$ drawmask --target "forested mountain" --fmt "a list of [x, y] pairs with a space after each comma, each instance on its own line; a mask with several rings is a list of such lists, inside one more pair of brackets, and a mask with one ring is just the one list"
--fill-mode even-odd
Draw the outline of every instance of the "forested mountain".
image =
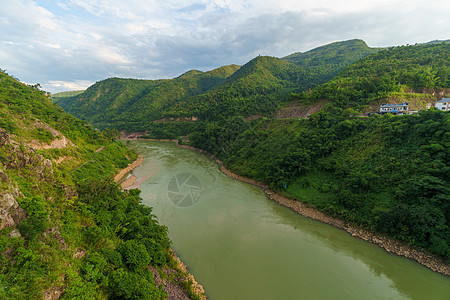
[[152, 121], [163, 118], [197, 117], [201, 120], [213, 120], [222, 117], [260, 115], [269, 116], [282, 104], [288, 100], [290, 93], [307, 90], [325, 82], [341, 69], [360, 58], [377, 50], [368, 47], [363, 41], [351, 40], [321, 47], [302, 54], [296, 54], [284, 59], [272, 57], [257, 57], [241, 67], [234, 65], [222, 67], [208, 72], [193, 70], [173, 79], [151, 81], [113, 78], [96, 83], [81, 94], [74, 97], [61, 99], [57, 102], [68, 112], [89, 122], [100, 128], [112, 127], [120, 130], [137, 131], [151, 130], [155, 126]]
[[448, 184], [450, 176], [450, 116], [448, 112], [421, 110], [418, 115], [360, 117], [358, 110], [375, 101], [389, 101], [394, 97], [401, 102], [418, 99], [435, 101], [444, 97], [449, 97], [450, 87], [450, 44], [434, 44], [398, 47], [376, 53], [351, 65], [330, 81], [312, 90], [299, 95], [297, 101], [306, 105], [319, 101], [327, 101], [325, 109], [304, 120], [293, 120], [261, 119], [248, 122], [239, 117], [207, 123], [202, 129], [189, 135], [192, 145], [214, 154], [224, 161], [225, 165], [237, 173], [267, 183], [280, 192], [302, 200], [330, 214], [368, 229], [398, 239], [416, 247], [423, 248], [448, 260], [450, 256], [450, 190]]
[[84, 90], [77, 90], [75, 91], [70, 91], [62, 92], [51, 94], [51, 98], [55, 100], [53, 101], [57, 101], [61, 98], [72, 97], [80, 94], [84, 92]]
[[114, 140], [116, 133], [109, 131], [101, 133], [86, 123], [67, 114], [42, 91], [23, 84], [1, 71], [0, 78], [0, 299], [52, 299], [60, 296], [65, 299], [100, 299], [104, 298], [127, 299], [163, 299], [167, 296], [162, 289], [155, 286], [153, 275], [146, 266], [171, 266], [173, 262], [168, 251], [170, 244], [166, 227], [159, 225], [150, 208], [141, 205], [138, 191], [123, 192], [111, 179], [118, 169], [126, 167], [137, 155], [129, 150], [121, 143]]
[[[219, 157], [234, 172], [265, 182], [278, 191], [307, 202], [325, 212], [357, 225], [402, 241], [415, 247], [423, 248], [448, 260], [450, 256], [449, 237], [450, 216], [448, 179], [450, 175], [450, 142], [449, 113], [423, 110], [418, 115], [358, 117], [371, 106], [378, 110], [379, 103], [412, 101], [418, 106], [449, 96], [450, 52], [449, 43], [433, 43], [421, 45], [394, 47], [368, 55], [348, 66], [330, 81], [319, 85], [332, 72], [338, 71], [352, 55], [344, 53], [346, 45], [356, 53], [354, 57], [365, 55], [364, 44], [357, 40], [313, 50], [309, 53], [292, 55], [284, 59], [269, 57], [257, 57], [231, 74], [209, 91], [174, 101], [162, 113], [133, 119], [133, 123], [125, 123], [124, 119], [113, 119], [109, 125], [121, 129], [135, 129], [148, 130], [148, 136], [156, 138], [173, 138], [190, 133], [190, 143]], [[304, 120], [277, 120], [270, 117], [276, 108], [288, 100], [303, 105], [326, 103], [325, 108]], [[197, 116], [202, 122], [180, 123], [144, 123], [148, 120], [179, 116]], [[195, 77], [204, 74], [193, 70], [184, 76]], [[269, 117], [252, 120], [246, 116], [257, 114]], [[337, 56], [343, 64], [330, 64]], [[314, 74], [308, 74], [308, 70], [320, 70]]]
[[364, 57], [382, 50], [381, 48], [371, 48], [362, 40], [355, 39], [343, 42], [337, 42], [316, 48], [310, 51], [303, 53], [295, 53], [285, 57], [282, 59], [308, 69], [308, 72], [311, 77], [317, 76], [317, 81], [323, 83], [331, 79], [336, 75], [344, 68], [350, 65], [356, 61]]
[[262, 119], [246, 122], [239, 117], [207, 124], [203, 129], [191, 134], [190, 139], [193, 146], [203, 149], [217, 156], [234, 172], [271, 185], [275, 190], [306, 202], [325, 212], [362, 227], [403, 241], [413, 246], [426, 249], [449, 260], [450, 190], [447, 182], [450, 177], [450, 113], [435, 111], [423, 111], [419, 115], [372, 117], [336, 116], [322, 112], [303, 120], [290, 120]]
[[[98, 127], [104, 128], [111, 125], [119, 128], [123, 127], [138, 126], [128, 124], [150, 123], [154, 120], [167, 116], [171, 110], [176, 110], [181, 99], [192, 97], [206, 92], [222, 83], [240, 67], [235, 65], [229, 65], [207, 72], [192, 70], [174, 79], [168, 80], [144, 80], [112, 78], [101, 81], [88, 88], [84, 93], [74, 97], [61, 99], [57, 103], [67, 111], [76, 116], [81, 117]], [[178, 111], [176, 115], [183, 115], [183, 111]]]
[[[425, 102], [428, 97], [433, 103], [439, 96], [438, 91], [450, 88], [450, 43], [445, 43], [395, 47], [369, 56], [356, 62], [342, 71], [338, 76], [317, 88], [311, 93], [306, 93], [298, 96], [306, 103], [313, 103], [322, 99], [328, 100], [332, 109], [339, 111], [350, 107], [357, 110], [364, 109], [364, 106], [369, 105], [375, 101], [382, 100], [388, 102], [389, 98], [395, 98], [406, 102], [410, 99], [421, 99]], [[442, 93], [439, 99], [443, 97]]]

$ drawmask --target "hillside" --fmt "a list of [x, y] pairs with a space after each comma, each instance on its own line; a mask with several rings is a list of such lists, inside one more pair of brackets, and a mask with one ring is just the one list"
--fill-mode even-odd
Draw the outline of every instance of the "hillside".
[[327, 45], [319, 47], [304, 53], [295, 53], [285, 57], [282, 59], [308, 69], [308, 73], [318, 75], [317, 82], [320, 84], [325, 82], [331, 79], [343, 69], [358, 60], [382, 50], [381, 48], [371, 48], [362, 40], [355, 39], [343, 42], [337, 42]]
[[366, 112], [369, 105], [383, 103], [413, 102], [414, 108], [424, 109], [427, 103], [432, 103], [443, 98], [450, 87], [450, 43], [445, 43], [395, 47], [372, 55], [358, 61], [345, 69], [337, 76], [330, 81], [308, 93], [297, 95], [302, 103], [310, 104], [323, 99], [329, 100], [329, 109], [337, 111], [350, 107], [355, 110]]
[[[411, 246], [424, 249], [449, 261], [450, 257], [450, 215], [448, 179], [450, 175], [450, 113], [433, 110], [424, 110], [415, 115], [358, 117], [361, 112], [372, 104], [375, 110], [381, 101], [410, 101], [417, 105], [449, 96], [450, 53], [449, 44], [431, 44], [392, 48], [369, 56], [351, 65], [330, 81], [310, 91], [295, 96], [285, 109], [279, 110], [276, 117], [281, 119], [261, 119], [248, 122], [238, 116], [209, 123], [189, 136], [192, 145], [214, 154], [225, 163], [226, 167], [239, 174], [267, 184], [279, 192], [303, 201], [329, 214], [372, 231], [402, 241]], [[309, 118], [284, 120], [290, 117], [291, 112]]]
[[[168, 80], [150, 81], [112, 78], [97, 83], [78, 96], [57, 101], [66, 111], [89, 122], [99, 128], [113, 127], [120, 130], [135, 131], [148, 131], [163, 138], [163, 131], [173, 138], [173, 131], [186, 134], [197, 126], [190, 124], [177, 125], [169, 124], [154, 125], [153, 121], [163, 118], [198, 117], [202, 122], [238, 114], [244, 117], [255, 115], [270, 116], [281, 105], [289, 99], [290, 93], [307, 90], [325, 82], [343, 68], [363, 56], [377, 51], [368, 47], [364, 42], [352, 40], [324, 46], [299, 55], [293, 55], [289, 58], [257, 57], [241, 67], [234, 65], [222, 67], [208, 72], [192, 70], [176, 78]], [[176, 127], [184, 127], [179, 130], [172, 129]]]
[[[181, 136], [189, 133], [190, 144], [216, 155], [232, 171], [267, 184], [280, 193], [304, 201], [328, 214], [338, 217], [349, 223], [403, 242], [407, 245], [425, 250], [446, 260], [450, 259], [449, 237], [450, 215], [448, 182], [450, 166], [449, 113], [425, 110], [416, 115], [358, 117], [362, 112], [383, 102], [412, 100], [417, 107], [433, 100], [448, 96], [450, 67], [449, 43], [394, 47], [364, 57], [345, 68], [330, 81], [300, 93], [291, 93], [303, 89], [302, 82], [309, 76], [307, 68], [273, 57], [257, 57], [228, 76], [208, 92], [183, 99], [168, 107], [158, 118], [169, 118], [140, 128], [137, 122], [158, 117], [136, 119], [115, 127], [130, 130], [141, 128], [148, 131], [148, 137], [160, 138]], [[272, 116], [275, 109], [285, 103], [292, 109], [309, 118], [300, 120], [290, 119], [258, 118], [258, 115]], [[295, 54], [289, 58], [299, 63], [317, 67], [312, 54]], [[176, 112], [201, 118], [199, 122], [170, 122], [170, 117], [177, 117]], [[190, 78], [204, 75], [199, 71], [192, 71], [182, 76]], [[276, 116], [282, 118], [289, 118], [289, 111]], [[332, 57], [324, 48], [316, 51]], [[348, 44], [362, 45], [358, 40]], [[337, 52], [343, 49], [334, 45]]]
[[85, 92], [77, 96], [58, 101], [59, 105], [72, 114], [87, 120], [98, 128], [104, 128], [113, 125], [121, 130], [126, 121], [128, 127], [141, 122], [148, 125], [154, 120], [168, 116], [167, 112], [169, 108], [175, 109], [180, 100], [203, 93], [222, 83], [229, 76], [237, 70], [240, 66], [232, 65], [207, 72], [192, 70], [174, 79], [166, 80], [143, 80], [112, 78], [101, 81], [88, 88]]
[[259, 119], [248, 122], [239, 117], [207, 124], [203, 130], [192, 133], [189, 138], [192, 146], [208, 151], [223, 161], [226, 167], [238, 174], [269, 185], [278, 192], [310, 204], [328, 214], [382, 235], [397, 239], [417, 248], [425, 249], [448, 260], [450, 259], [450, 205], [448, 179], [450, 175], [450, 113], [434, 111], [422, 111], [419, 115], [359, 118], [354, 116], [336, 116], [322, 112], [311, 115], [308, 119], [296, 120]]
[[19, 82], [1, 70], [0, 78], [0, 299], [103, 299], [107, 298], [134, 299], [164, 299], [166, 292], [154, 284], [152, 272], [145, 267], [151, 265], [159, 269], [163, 266], [174, 267], [175, 263], [168, 252], [170, 244], [167, 234], [167, 228], [158, 224], [149, 207], [141, 205], [138, 191], [123, 192], [112, 180], [115, 173], [135, 159], [137, 155], [113, 138], [118, 134], [109, 130], [101, 134], [86, 123], [67, 114], [42, 91]]
[[76, 91], [70, 91], [62, 92], [51, 94], [51, 98], [56, 102], [61, 98], [72, 97], [80, 94], [84, 92], [84, 90], [78, 90]]

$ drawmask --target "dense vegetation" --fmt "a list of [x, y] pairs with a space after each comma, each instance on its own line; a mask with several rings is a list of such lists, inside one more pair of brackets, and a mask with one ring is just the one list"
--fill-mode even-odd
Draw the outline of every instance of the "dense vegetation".
[[343, 70], [337, 77], [309, 92], [297, 96], [302, 103], [311, 103], [324, 99], [329, 103], [325, 110], [315, 114], [306, 120], [282, 120], [264, 119], [248, 122], [239, 117], [207, 123], [204, 128], [190, 136], [193, 145], [206, 150], [218, 156], [235, 172], [265, 182], [280, 191], [307, 202], [328, 213], [418, 247], [422, 247], [446, 259], [450, 259], [449, 240], [450, 212], [449, 208], [450, 192], [448, 182], [450, 167], [450, 117], [447, 113], [435, 111], [421, 111], [419, 115], [403, 116], [374, 116], [367, 118], [357, 117], [359, 109], [372, 102], [388, 98], [394, 94], [401, 101], [408, 100], [406, 91], [417, 93], [443, 93], [450, 88], [449, 74], [450, 70], [450, 44], [443, 43], [393, 48], [371, 55]]
[[411, 95], [428, 91], [432, 94], [436, 90], [450, 87], [450, 43], [435, 44], [397, 47], [365, 57], [344, 70], [332, 80], [310, 92], [296, 95], [306, 103], [313, 103], [321, 99], [327, 99], [330, 103], [330, 109], [336, 113], [350, 107], [356, 110], [360, 110], [374, 101], [393, 97], [407, 100]]
[[290, 99], [290, 94], [307, 90], [325, 82], [345, 67], [358, 59], [376, 51], [368, 47], [362, 40], [352, 40], [332, 44], [301, 54], [295, 54], [283, 59], [272, 57], [257, 57], [241, 67], [234, 65], [222, 67], [208, 72], [192, 70], [175, 79], [151, 81], [112, 78], [97, 83], [78, 96], [61, 99], [57, 101], [66, 111], [89, 122], [99, 128], [113, 128], [130, 131], [156, 131], [163, 125], [156, 125], [152, 122], [162, 118], [197, 117], [202, 121], [211, 121], [237, 115], [245, 117], [256, 115], [270, 116], [280, 106]]
[[[357, 117], [370, 106], [377, 108], [383, 102], [412, 102], [419, 110], [448, 94], [450, 86], [450, 43], [434, 43], [422, 45], [396, 47], [381, 51], [368, 48], [363, 41], [355, 40], [324, 46], [305, 53], [296, 53], [281, 60], [270, 57], [257, 57], [225, 79], [222, 83], [206, 93], [187, 98], [165, 109], [165, 113], [148, 119], [179, 115], [199, 117], [201, 121], [182, 125], [169, 122], [148, 125], [149, 137], [162, 138], [175, 137], [189, 133], [192, 145], [217, 155], [230, 168], [237, 173], [263, 181], [279, 191], [307, 202], [326, 212], [361, 226], [425, 249], [446, 259], [450, 258], [449, 241], [449, 195], [450, 121], [449, 114], [432, 110], [409, 116], [374, 116], [367, 118]], [[306, 106], [321, 101], [327, 104], [324, 109], [305, 120], [272, 120], [273, 112], [287, 100]], [[123, 127], [114, 124], [117, 128], [132, 130], [140, 127], [134, 121]], [[269, 117], [250, 121], [243, 118], [255, 114]], [[339, 74], [324, 84], [316, 86], [332, 77], [341, 70]], [[199, 76], [200, 72], [191, 72], [189, 77]], [[349, 66], [344, 68], [358, 58], [362, 58]]]
[[[400, 101], [411, 98], [443, 97], [450, 87], [449, 43], [441, 43], [393, 48], [379, 52], [356, 40], [331, 45], [281, 59], [260, 56], [241, 67], [233, 65], [206, 72], [192, 70], [175, 79], [154, 81], [112, 78], [97, 83], [80, 95], [58, 99], [59, 105], [99, 127], [133, 131], [147, 131], [150, 138], [173, 138], [190, 134], [190, 143], [218, 156], [234, 172], [265, 182], [280, 192], [302, 200], [332, 215], [429, 251], [450, 260], [450, 198], [450, 114], [434, 110], [422, 111], [417, 115], [356, 117], [369, 105], [394, 98]], [[164, 298], [165, 292], [156, 287], [146, 265], [159, 267], [169, 265], [167, 229], [157, 223], [149, 208], [141, 206], [138, 191], [123, 192], [110, 180], [113, 174], [137, 156], [113, 139], [117, 132], [93, 130], [87, 123], [66, 115], [37, 86], [29, 88], [0, 71], [0, 200], [12, 194], [28, 216], [15, 226], [4, 228], [0, 233], [0, 298], [32, 299], [41, 297], [43, 292], [64, 287], [64, 298], [104, 298], [131, 299]], [[322, 100], [329, 104], [324, 109], [304, 120], [277, 120], [272, 118], [274, 111], [287, 101], [296, 101], [305, 106]], [[43, 149], [63, 137], [74, 143], [61, 148]], [[32, 150], [26, 145], [39, 145], [41, 150]], [[252, 115], [264, 116], [254, 120], [245, 118]], [[357, 62], [342, 70], [345, 66], [360, 58]], [[337, 76], [324, 83], [341, 70]]]
[[303, 53], [295, 53], [285, 57], [283, 59], [307, 69], [311, 79], [316, 78], [318, 84], [319, 84], [329, 81], [343, 69], [358, 60], [381, 50], [381, 48], [371, 48], [362, 40], [355, 39], [344, 42], [338, 42], [316, 48], [310, 51]]
[[68, 91], [51, 94], [51, 98], [55, 101], [58, 101], [58, 99], [63, 98], [76, 96], [84, 92], [84, 90], [77, 90], [75, 91]]
[[[115, 134], [109, 130], [101, 134], [86, 123], [66, 114], [41, 91], [17, 81], [2, 71], [0, 77], [0, 204], [1, 211], [0, 250], [0, 299], [40, 299], [45, 294], [59, 293], [62, 299], [162, 299], [166, 297], [165, 291], [155, 285], [149, 265], [159, 268], [163, 266], [174, 266], [168, 251], [170, 244], [166, 227], [159, 225], [150, 208], [140, 204], [139, 190], [123, 191], [111, 180], [115, 173], [136, 158], [136, 154], [112, 138]], [[64, 137], [73, 142], [61, 147], [39, 148]], [[7, 225], [6, 221], [14, 219], [15, 223]]]
[[239, 118], [209, 124], [203, 131], [191, 135], [192, 144], [218, 156], [234, 172], [269, 184], [275, 189], [309, 203], [326, 212], [374, 231], [380, 232], [415, 246], [425, 248], [448, 259], [450, 255], [449, 243], [450, 193], [448, 182], [450, 175], [450, 115], [444, 112], [425, 111], [417, 116], [376, 116], [368, 118], [349, 117], [320, 113], [306, 120], [260, 120], [245, 122]]

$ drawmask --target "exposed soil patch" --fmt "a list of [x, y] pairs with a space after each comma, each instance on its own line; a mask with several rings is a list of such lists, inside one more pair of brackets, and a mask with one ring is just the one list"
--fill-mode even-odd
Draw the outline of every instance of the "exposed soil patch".
[[[143, 160], [143, 156], [141, 155], [139, 155], [137, 159], [138, 160], [136, 160], [130, 164], [125, 168], [119, 171], [115, 177], [114, 176], [114, 181], [117, 183], [121, 181], [128, 173], [135, 169], [142, 164]], [[128, 185], [130, 185], [134, 184], [134, 182], [125, 180], [124, 182], [127, 182]], [[123, 188], [125, 187], [123, 186], [122, 186]]]
[[304, 119], [308, 118], [310, 115], [319, 111], [327, 104], [327, 101], [322, 100], [312, 105], [306, 105], [299, 103], [290, 103], [285, 107], [278, 110], [275, 115], [275, 118], [280, 119], [290, 119], [288, 118]]
[[36, 128], [41, 128], [46, 130], [50, 132], [54, 136], [54, 140], [49, 144], [39, 142], [38, 140], [34, 140], [29, 143], [28, 145], [32, 148], [36, 150], [40, 150], [56, 148], [59, 149], [65, 148], [70, 146], [74, 146], [74, 145], [71, 141], [58, 131], [50, 126], [46, 124], [40, 122], [36, 122], [33, 126]]
[[168, 118], [164, 118], [152, 121], [155, 123], [175, 122], [196, 122], [198, 119], [198, 117], [197, 117], [191, 116], [193, 117], [184, 117], [172, 118], [174, 117]]

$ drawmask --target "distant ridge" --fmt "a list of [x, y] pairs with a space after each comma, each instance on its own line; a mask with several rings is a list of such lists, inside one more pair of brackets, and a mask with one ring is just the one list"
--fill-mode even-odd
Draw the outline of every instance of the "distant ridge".
[[202, 120], [212, 120], [222, 117], [239, 116], [246, 117], [252, 115], [269, 116], [275, 112], [277, 108], [288, 100], [291, 93], [308, 90], [326, 82], [347, 66], [361, 58], [380, 50], [368, 47], [363, 40], [349, 40], [351, 41], [338, 42], [323, 46], [304, 53], [296, 53], [284, 58], [265, 56], [258, 56], [242, 66], [234, 65], [223, 66], [207, 72], [192, 69], [173, 79], [157, 80], [146, 80], [111, 78], [98, 82], [79, 95], [60, 99], [58, 103], [68, 112], [93, 124], [98, 128], [112, 127], [120, 130], [137, 131], [144, 131], [153, 126], [153, 121], [165, 118], [189, 118], [194, 116]]

